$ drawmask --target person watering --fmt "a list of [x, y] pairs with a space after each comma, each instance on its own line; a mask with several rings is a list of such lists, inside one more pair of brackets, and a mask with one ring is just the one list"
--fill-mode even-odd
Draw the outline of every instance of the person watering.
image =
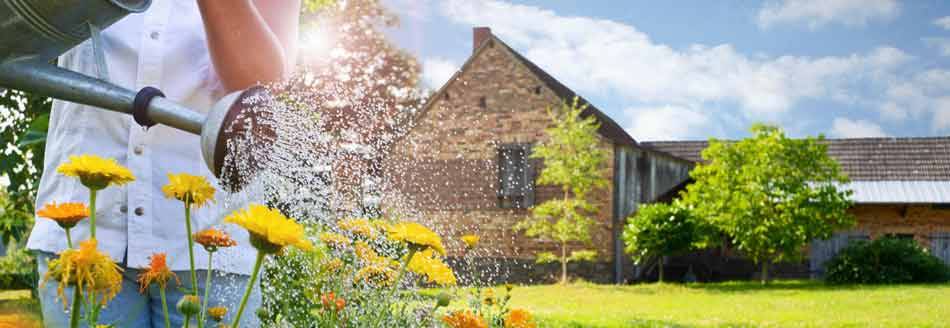
[[[54, 99], [37, 204], [87, 201], [88, 193], [76, 180], [57, 177], [56, 167], [67, 160], [69, 155], [92, 154], [115, 159], [135, 173], [136, 180], [122, 187], [104, 189], [99, 195], [97, 203], [97, 238], [100, 250], [105, 252], [124, 269], [122, 291], [101, 313], [99, 322], [131, 327], [164, 327], [164, 318], [157, 293], [139, 293], [137, 278], [153, 253], [166, 252], [169, 267], [180, 277], [188, 277], [189, 262], [186, 244], [180, 241], [186, 236], [181, 202], [163, 197], [161, 187], [168, 182], [167, 173], [186, 173], [214, 178], [202, 159], [198, 136], [160, 125], [145, 129], [134, 122], [131, 116]], [[290, 75], [296, 61], [300, 0], [155, 0], [145, 13], [130, 15], [103, 31], [102, 43], [109, 82], [135, 90], [150, 86], [161, 90], [167, 98], [191, 108], [206, 110], [225, 94], [261, 83], [279, 82]], [[221, 251], [215, 257], [212, 298], [222, 306], [235, 309], [252, 268], [254, 252], [243, 229], [223, 225], [224, 229], [238, 241], [238, 246]], [[64, 231], [53, 221], [37, 219], [26, 247], [36, 252], [40, 277], [48, 270], [46, 262], [67, 248]], [[93, 76], [97, 74], [97, 63], [91, 41], [86, 41], [58, 58], [61, 67]], [[56, 281], [49, 281], [39, 292], [45, 326], [66, 327], [70, 317], [56, 297]], [[219, 223], [225, 213], [222, 205], [200, 207], [192, 215], [193, 232]], [[247, 307], [251, 315], [242, 316], [241, 327], [255, 327], [259, 325], [253, 312], [260, 304], [259, 288]], [[181, 288], [168, 288], [168, 302], [174, 305], [191, 287], [191, 279], [181, 279]], [[89, 239], [89, 231], [85, 224], [72, 229], [73, 240]], [[204, 263], [206, 254], [195, 246], [196, 263]], [[172, 326], [183, 326], [181, 314], [173, 313]], [[199, 291], [204, 292], [205, 271], [199, 271]]]

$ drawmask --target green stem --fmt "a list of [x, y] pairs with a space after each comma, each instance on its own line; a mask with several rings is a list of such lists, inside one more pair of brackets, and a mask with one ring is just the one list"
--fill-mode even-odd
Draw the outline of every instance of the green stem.
[[194, 255], [193, 248], [194, 242], [192, 237], [192, 233], [190, 215], [190, 201], [184, 201], [185, 207], [185, 214], [186, 226], [188, 245], [188, 249], [190, 264], [190, 269], [192, 285], [192, 293], [194, 296], [198, 296], [198, 292], [197, 277], [195, 267]]
[[68, 248], [71, 249], [73, 248], [73, 244], [71, 239], [71, 235], [70, 232], [71, 228], [67, 228], [65, 229], [66, 235]]
[[70, 323], [70, 328], [77, 328], [79, 324], [79, 314], [81, 310], [79, 301], [81, 297], [80, 291], [78, 286], [74, 286], [74, 290], [72, 303], [72, 309]]
[[398, 288], [398, 286], [402, 278], [405, 273], [408, 264], [417, 251], [412, 247], [410, 245], [409, 252], [406, 257], [406, 259], [402, 264], [398, 273], [394, 284], [391, 289], [394, 293]]
[[164, 288], [160, 288], [160, 294], [164, 316], [165, 328], [170, 328], [170, 322], [167, 304], [166, 298], [166, 294]]
[[98, 325], [98, 318], [101, 310], [101, 306], [97, 303], [96, 304], [95, 296], [91, 296], [92, 300], [91, 304], [92, 310], [91, 320], [89, 320], [90, 327], [94, 327]]
[[90, 214], [89, 218], [90, 222], [90, 230], [91, 238], [94, 239], [96, 238], [96, 204], [97, 194], [98, 190], [90, 188], [90, 202], [89, 206], [90, 210]]
[[185, 314], [184, 319], [184, 328], [188, 328], [190, 326], [190, 322], [191, 316], [187, 314]]
[[240, 319], [244, 310], [258, 275], [262, 263], [265, 256], [263, 252], [258, 251], [257, 257], [253, 269], [252, 274], [245, 289], [245, 291], [237, 313], [232, 323], [232, 328], [237, 328], [239, 325]]
[[201, 311], [199, 314], [199, 320], [198, 324], [199, 328], [203, 327], [203, 324], [206, 320], [207, 310], [207, 306], [211, 284], [212, 270], [212, 258], [213, 252], [208, 252], [208, 268], [206, 274], [206, 280], [204, 298], [202, 302]]

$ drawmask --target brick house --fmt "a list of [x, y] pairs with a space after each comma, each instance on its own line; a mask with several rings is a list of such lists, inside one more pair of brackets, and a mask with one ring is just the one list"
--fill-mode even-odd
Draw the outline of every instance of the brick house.
[[[533, 240], [513, 231], [512, 227], [529, 214], [528, 207], [561, 194], [558, 186], [537, 186], [534, 182], [544, 163], [527, 158], [532, 145], [545, 140], [545, 129], [553, 125], [547, 113], [548, 109], [558, 110], [563, 102], [574, 99], [575, 93], [492, 34], [489, 28], [475, 28], [473, 32], [473, 53], [455, 75], [433, 95], [419, 112], [410, 131], [394, 145], [384, 173], [394, 183], [393, 190], [402, 198], [400, 202], [418, 211], [418, 216], [439, 229], [447, 239], [451, 257], [462, 254], [457, 237], [467, 233], [479, 233], [483, 241], [478, 252], [479, 265], [494, 266], [487, 271], [498, 273], [496, 278], [511, 281], [541, 281], [550, 279], [556, 271], [556, 265], [533, 265], [534, 254], [541, 251], [558, 251], [556, 243]], [[629, 257], [624, 255], [619, 235], [627, 216], [641, 203], [651, 201], [687, 178], [691, 162], [651, 149], [642, 147], [613, 120], [583, 98], [578, 99], [588, 106], [583, 116], [595, 116], [600, 123], [600, 145], [611, 153], [605, 176], [612, 182], [608, 188], [593, 193], [591, 201], [598, 209], [595, 214], [598, 225], [592, 229], [593, 245], [572, 245], [595, 249], [599, 256], [598, 262], [571, 265], [571, 273], [597, 282], [618, 281], [630, 275]]]
[[[447, 238], [451, 258], [465, 254], [456, 238], [467, 233], [478, 233], [484, 242], [475, 257], [484, 272], [493, 272], [493, 279], [511, 281], [541, 281], [553, 279], [557, 265], [532, 265], [536, 252], [558, 250], [555, 243], [529, 239], [511, 228], [530, 213], [527, 208], [560, 194], [559, 186], [538, 186], [533, 181], [544, 164], [526, 158], [532, 145], [545, 140], [544, 130], [552, 125], [546, 111], [579, 96], [483, 27], [473, 29], [473, 53], [447, 83], [440, 88], [417, 114], [414, 124], [403, 138], [395, 142], [384, 169], [395, 195]], [[853, 239], [869, 239], [887, 235], [914, 239], [950, 264], [950, 137], [931, 138], [826, 139], [830, 154], [850, 177], [855, 204], [851, 211], [859, 222], [853, 230], [837, 232], [831, 240], [812, 242], [806, 262], [779, 265], [771, 270], [777, 277], [819, 277], [824, 262]], [[606, 177], [613, 183], [605, 190], [595, 192], [592, 201], [598, 207], [592, 245], [571, 245], [597, 249], [599, 261], [570, 266], [571, 274], [599, 282], [619, 282], [642, 277], [623, 252], [623, 243], [619, 238], [623, 225], [640, 203], [672, 200], [690, 181], [687, 172], [701, 160], [699, 154], [709, 144], [705, 141], [683, 141], [637, 142], [613, 120], [583, 98], [579, 99], [590, 106], [583, 115], [596, 117], [600, 124], [601, 146], [611, 151]], [[707, 266], [703, 279], [749, 279], [758, 269], [740, 255], [721, 248], [699, 252], [667, 267], [666, 272], [674, 279], [690, 266]]]
[[[830, 139], [826, 140], [829, 155], [837, 160], [852, 182], [846, 187], [853, 191], [854, 207], [849, 210], [856, 217], [857, 223], [853, 230], [837, 232], [830, 240], [812, 242], [809, 248], [808, 261], [799, 268], [786, 267], [786, 274], [819, 277], [823, 271], [822, 264], [850, 241], [856, 239], [872, 239], [885, 236], [913, 239], [950, 265], [950, 137], [929, 137], [925, 138], [884, 138]], [[707, 141], [663, 141], [659, 142], [645, 142], [641, 146], [654, 148], [696, 163], [701, 161], [700, 152], [708, 146]]]

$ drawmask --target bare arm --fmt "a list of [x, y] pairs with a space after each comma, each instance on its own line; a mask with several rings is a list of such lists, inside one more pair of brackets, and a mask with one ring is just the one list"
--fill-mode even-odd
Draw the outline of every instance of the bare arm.
[[300, 0], [197, 0], [205, 27], [210, 53], [214, 67], [225, 88], [231, 91], [241, 90], [259, 83], [267, 83], [280, 81], [288, 77], [293, 70], [297, 54], [297, 41], [299, 25]]

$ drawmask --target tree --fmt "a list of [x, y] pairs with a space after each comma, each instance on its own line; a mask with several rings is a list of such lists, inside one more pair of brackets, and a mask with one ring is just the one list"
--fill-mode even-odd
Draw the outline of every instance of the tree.
[[664, 281], [664, 268], [662, 257], [680, 254], [705, 247], [707, 239], [713, 234], [703, 221], [696, 218], [692, 213], [692, 209], [678, 200], [670, 204], [663, 203], [645, 204], [640, 206], [635, 216], [630, 219], [625, 227], [622, 237], [626, 245], [625, 251], [630, 254], [634, 262], [638, 264], [646, 260], [659, 257], [658, 269], [660, 282]]
[[35, 197], [43, 167], [44, 149], [52, 102], [48, 97], [8, 89], [0, 91], [0, 181], [6, 180], [7, 184], [2, 196], [4, 199], [0, 217], [0, 225], [2, 232], [2, 240], [5, 244], [11, 238], [21, 241], [31, 226]]
[[789, 140], [778, 127], [756, 124], [751, 129], [752, 137], [736, 142], [726, 142], [711, 140], [708, 148], [701, 153], [707, 164], [699, 164], [690, 174], [696, 182], [688, 187], [684, 197], [686, 203], [694, 208], [696, 214], [721, 229], [735, 247], [761, 266], [761, 281], [767, 283], [769, 263], [800, 259], [803, 247], [814, 238], [828, 239], [835, 230], [852, 226], [855, 218], [846, 212], [851, 206], [850, 191], [837, 189], [839, 185], [846, 184], [849, 180], [840, 170], [838, 163], [827, 155], [827, 146], [822, 143], [823, 136]]
[[347, 204], [346, 208], [352, 212], [370, 216], [379, 214], [375, 204], [366, 204], [365, 200], [378, 198], [378, 181], [390, 145], [407, 131], [412, 117], [424, 100], [423, 94], [418, 90], [420, 66], [414, 57], [391, 42], [382, 29], [398, 27], [399, 21], [379, 0], [352, 0], [348, 1], [312, 0], [320, 10], [305, 12], [301, 36], [300, 71], [287, 86], [287, 93], [300, 104], [300, 108], [318, 112], [320, 117], [318, 130], [325, 136], [331, 137], [330, 147], [319, 150], [329, 158], [335, 158], [333, 164], [334, 204]]
[[567, 262], [594, 259], [597, 254], [592, 250], [575, 250], [568, 255], [567, 250], [570, 242], [590, 242], [590, 227], [595, 221], [588, 215], [597, 209], [585, 199], [590, 191], [608, 186], [608, 181], [604, 176], [609, 153], [599, 145], [598, 132], [599, 124], [593, 116], [583, 118], [581, 114], [588, 106], [579, 104], [579, 100], [576, 96], [572, 103], [563, 102], [561, 112], [555, 112], [548, 108], [548, 113], [555, 125], [545, 130], [548, 140], [534, 147], [530, 157], [543, 160], [544, 165], [537, 182], [543, 185], [561, 186], [563, 197], [546, 201], [532, 209], [532, 216], [516, 224], [515, 229], [524, 231], [527, 236], [556, 241], [560, 248], [560, 256], [547, 252], [538, 254], [538, 262], [548, 262], [559, 261], [561, 265], [561, 283], [567, 283]]

